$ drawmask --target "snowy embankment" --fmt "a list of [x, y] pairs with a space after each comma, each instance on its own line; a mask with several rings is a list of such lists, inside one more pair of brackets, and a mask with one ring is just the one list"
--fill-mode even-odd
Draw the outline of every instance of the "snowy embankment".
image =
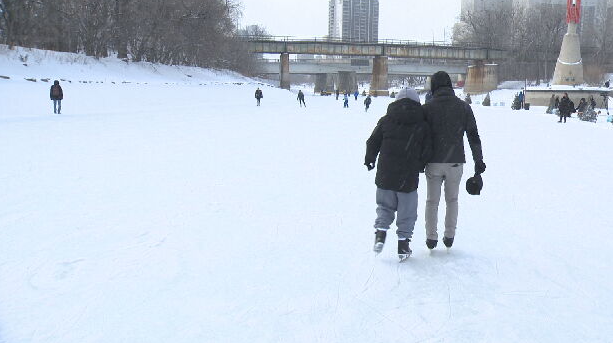
[[[608, 272], [613, 255], [608, 238], [613, 222], [608, 210], [613, 186], [609, 181], [613, 127], [605, 123], [583, 123], [573, 118], [565, 125], [539, 107], [526, 111], [510, 111], [513, 91], [492, 92], [492, 103], [506, 102], [505, 108], [473, 106], [482, 137], [487, 167], [484, 192], [476, 197], [461, 191], [459, 226], [454, 247], [448, 252], [440, 247], [430, 253], [426, 248], [423, 218], [425, 179], [419, 191], [420, 209], [412, 246], [414, 254], [405, 264], [397, 263], [393, 233], [381, 256], [373, 256], [374, 172], [367, 172], [363, 165], [365, 141], [391, 99], [377, 97], [368, 113], [352, 98], [349, 110], [333, 97], [307, 96], [308, 109], [298, 107], [295, 94], [266, 86], [261, 107], [256, 107], [253, 95], [257, 83], [219, 74], [213, 82], [142, 73], [140, 67], [108, 68], [109, 80], [138, 80], [139, 84], [102, 84], [64, 83], [63, 115], [52, 115], [47, 83], [0, 79], [3, 106], [0, 119], [0, 343], [174, 342], [609, 342], [613, 332], [613, 279]], [[10, 75], [57, 78], [79, 74], [83, 65], [40, 61], [39, 72], [25, 73], [9, 67]], [[473, 164], [467, 163], [464, 179], [470, 176]]]

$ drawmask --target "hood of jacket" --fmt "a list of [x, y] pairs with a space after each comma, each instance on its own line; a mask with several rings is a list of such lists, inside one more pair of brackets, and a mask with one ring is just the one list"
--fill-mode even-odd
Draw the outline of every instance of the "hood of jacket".
[[436, 73], [431, 77], [431, 92], [434, 93], [438, 90], [442, 88], [448, 88], [452, 89], [452, 83], [450, 77], [447, 73], [443, 71], [440, 71]]
[[404, 98], [393, 102], [388, 106], [387, 115], [392, 119], [400, 123], [405, 125], [409, 125], [417, 123], [425, 120], [425, 116], [421, 104], [413, 100], [408, 98]]

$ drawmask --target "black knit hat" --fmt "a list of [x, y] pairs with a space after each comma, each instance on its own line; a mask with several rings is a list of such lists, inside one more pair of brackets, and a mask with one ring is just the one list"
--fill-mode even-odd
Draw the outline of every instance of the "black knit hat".
[[466, 189], [469, 194], [474, 195], [479, 195], [483, 187], [483, 182], [482, 178], [480, 174], [474, 174], [476, 175], [472, 177], [467, 180], [466, 185]]

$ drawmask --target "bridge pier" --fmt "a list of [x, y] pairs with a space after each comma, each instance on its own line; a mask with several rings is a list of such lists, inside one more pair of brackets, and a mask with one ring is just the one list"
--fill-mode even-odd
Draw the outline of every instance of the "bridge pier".
[[376, 56], [373, 60], [372, 82], [371, 83], [370, 94], [374, 96], [389, 96], [388, 75], [388, 56]]
[[326, 90], [328, 81], [328, 74], [323, 73], [325, 74], [316, 74], [315, 87], [314, 92], [317, 93], [321, 93], [321, 92]]
[[339, 81], [338, 84], [338, 89], [342, 92], [346, 92], [353, 93], [357, 88], [357, 73], [352, 71], [347, 72], [345, 71], [339, 71], [338, 74]]
[[424, 90], [429, 91], [431, 91], [431, 81], [432, 77], [430, 76], [429, 75], [426, 79], [425, 85], [424, 86]]
[[335, 79], [334, 74], [324, 73], [318, 73], [320, 74], [316, 74], [315, 87], [314, 91], [316, 92], [314, 93], [320, 93], [321, 91], [334, 92], [335, 88]]
[[464, 92], [471, 94], [480, 94], [487, 93], [498, 88], [498, 65], [494, 64], [485, 64], [481, 59], [474, 65], [468, 67], [467, 76], [464, 87]]
[[289, 60], [289, 53], [281, 53], [280, 56], [280, 88], [289, 90], [290, 88], [290, 81]]

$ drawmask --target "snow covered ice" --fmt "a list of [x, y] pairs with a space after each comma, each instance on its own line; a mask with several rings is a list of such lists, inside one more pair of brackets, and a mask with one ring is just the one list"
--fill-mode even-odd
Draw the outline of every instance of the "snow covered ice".
[[[295, 92], [282, 91], [236, 75], [202, 70], [86, 59], [75, 61], [75, 56], [31, 51], [27, 65], [5, 49], [0, 55], [0, 84], [0, 343], [170, 342], [610, 342], [613, 334], [613, 291], [610, 206], [613, 128], [602, 116], [596, 124], [571, 119], [564, 125], [538, 107], [525, 111], [510, 111], [514, 90], [492, 92], [492, 103], [506, 102], [506, 106], [485, 108], [473, 102], [487, 164], [481, 196], [471, 196], [461, 189], [458, 231], [453, 247], [448, 253], [441, 243], [431, 254], [426, 247], [424, 223], [425, 179], [419, 188], [420, 204], [410, 259], [399, 265], [394, 232], [390, 230], [384, 251], [377, 256], [372, 252], [375, 212], [374, 174], [363, 166], [366, 140], [391, 99], [377, 97], [366, 114], [361, 97], [344, 110], [340, 99], [306, 95], [307, 108], [299, 108]], [[62, 115], [55, 115], [48, 97], [50, 84], [40, 78], [63, 79], [64, 97]], [[261, 107], [257, 107], [253, 93], [258, 86], [265, 92]], [[472, 175], [472, 162], [466, 166], [463, 182]]]

